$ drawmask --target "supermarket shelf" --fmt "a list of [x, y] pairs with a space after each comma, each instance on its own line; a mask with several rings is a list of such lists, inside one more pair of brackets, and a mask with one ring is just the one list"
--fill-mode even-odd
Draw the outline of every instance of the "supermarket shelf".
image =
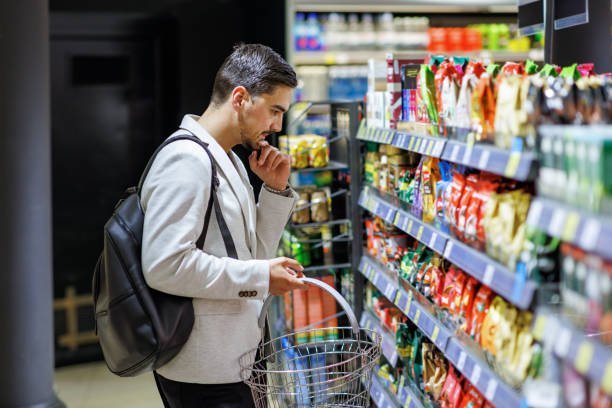
[[369, 311], [363, 311], [360, 322], [360, 326], [378, 333], [382, 335], [382, 353], [388, 361], [394, 368], [397, 364], [398, 356], [394, 335], [381, 325], [380, 319], [374, 316]]
[[321, 271], [332, 269], [339, 269], [348, 268], [352, 267], [352, 263], [338, 263], [340, 264], [335, 264], [325, 265], [315, 266], [305, 267], [303, 271], [305, 273], [307, 273]]
[[334, 161], [329, 161], [328, 165], [324, 167], [310, 167], [299, 169], [292, 169], [292, 172], [300, 172], [302, 173], [320, 171], [325, 171], [344, 170], [349, 168], [348, 164]]
[[586, 251], [593, 252], [607, 259], [612, 259], [612, 220], [568, 205], [544, 198], [536, 197], [531, 204], [527, 220], [527, 225], [538, 228], [551, 236], [556, 237], [580, 247]]
[[383, 0], [379, 2], [373, 2], [370, 0], [294, 0], [293, 4], [296, 11], [309, 12], [367, 12], [376, 13], [380, 12], [407, 13], [448, 13], [452, 12], [469, 13], [477, 12], [490, 13], [517, 13], [517, 5], [515, 1], [503, 0], [492, 0], [488, 1], [478, 0], [463, 0], [459, 1], [447, 0]]
[[409, 387], [401, 387], [398, 391], [396, 398], [399, 403], [401, 407], [408, 408], [425, 408], [419, 396], [414, 393]]
[[359, 130], [357, 138], [361, 140], [389, 144], [402, 149], [434, 157], [486, 171], [521, 181], [535, 178], [535, 163], [537, 159], [536, 153], [504, 150], [493, 146], [481, 144], [470, 144], [428, 136], [411, 134], [397, 130], [368, 127], [362, 125]]
[[522, 309], [528, 308], [534, 296], [536, 285], [533, 281], [526, 280], [491, 258], [486, 254], [470, 247], [457, 239], [424, 222], [380, 197], [374, 189], [366, 187], [362, 191], [358, 203], [364, 208], [393, 224], [416, 239], [442, 255], [446, 259], [455, 264], [464, 271], [492, 289], [506, 299]]
[[[479, 389], [494, 406], [506, 408], [521, 406], [522, 397], [500, 378], [466, 346], [461, 343], [459, 339], [453, 337], [453, 332], [427, 311], [425, 307], [417, 302], [412, 302], [412, 294], [404, 291], [396, 286], [395, 298], [389, 298], [444, 354], [471, 383]], [[362, 256], [359, 268], [360, 272], [373, 282], [381, 281], [380, 275], [387, 276], [382, 267], [378, 262], [367, 256]]]
[[291, 223], [289, 226], [293, 228], [307, 228], [316, 227], [327, 226], [336, 225], [347, 224], [351, 222], [349, 219], [341, 219], [337, 220], [332, 220], [324, 222], [320, 222], [308, 223], [301, 224]]
[[580, 373], [591, 381], [601, 385], [604, 392], [612, 396], [612, 350], [607, 346], [590, 337], [563, 317], [549, 309], [539, 308], [536, 312], [533, 328], [533, 334], [534, 338], [552, 347], [556, 356], [571, 365]]
[[[293, 55], [293, 63], [296, 65], [365, 65], [370, 58], [384, 60], [386, 54], [389, 50], [381, 50], [356, 50], [334, 51], [295, 51]], [[479, 52], [460, 52], [444, 53], [443, 55], [467, 57], [476, 59], [491, 60], [498, 62], [511, 61], [523, 61], [529, 59], [537, 61], [544, 61], [544, 55], [543, 50], [532, 50], [527, 52], [511, 51], [492, 51], [484, 50]], [[430, 55], [438, 55], [439, 53], [422, 50], [400, 50], [401, 55], [408, 59], [415, 59], [420, 60], [425, 58]]]
[[370, 397], [374, 402], [377, 408], [400, 408], [404, 405], [400, 405], [396, 398], [383, 384], [376, 373], [372, 373], [372, 383], [370, 391]]

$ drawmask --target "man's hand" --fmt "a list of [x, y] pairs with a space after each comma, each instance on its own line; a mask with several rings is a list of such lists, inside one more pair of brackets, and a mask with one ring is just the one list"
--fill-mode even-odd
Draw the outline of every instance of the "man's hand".
[[253, 151], [249, 158], [249, 163], [252, 171], [269, 187], [276, 190], [284, 190], [287, 186], [288, 180], [290, 173], [290, 157], [276, 148], [265, 142], [260, 143], [262, 147], [257, 160], [257, 151]]
[[302, 272], [303, 268], [296, 260], [284, 257], [280, 257], [269, 260], [270, 271], [269, 293], [273, 295], [281, 295], [293, 289], [300, 289], [304, 290], [308, 288], [308, 284], [302, 282], [299, 278], [304, 276]]

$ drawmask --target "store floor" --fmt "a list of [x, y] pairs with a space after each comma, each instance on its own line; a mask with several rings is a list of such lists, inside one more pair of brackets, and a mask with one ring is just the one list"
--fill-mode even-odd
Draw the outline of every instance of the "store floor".
[[59, 368], [55, 372], [55, 383], [57, 396], [66, 404], [67, 408], [106, 408], [110, 407], [117, 408], [164, 408], [156, 388], [152, 374], [145, 374], [131, 378], [120, 378], [110, 373], [104, 362], [96, 362]]

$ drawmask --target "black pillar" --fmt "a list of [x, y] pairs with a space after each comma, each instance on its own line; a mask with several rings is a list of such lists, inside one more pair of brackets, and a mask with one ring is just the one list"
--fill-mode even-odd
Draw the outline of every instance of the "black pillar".
[[0, 399], [0, 406], [5, 407], [53, 407], [64, 405], [56, 399], [53, 390], [54, 356], [52, 294], [51, 196], [50, 115], [48, 2], [44, 0], [0, 1], [0, 117], [0, 295]]
[[599, 73], [612, 72], [612, 38], [610, 30], [612, 23], [611, 0], [588, 0], [589, 22], [584, 24], [555, 31], [553, 27], [554, 6], [552, 0], [546, 0], [547, 10], [546, 20], [547, 62], [551, 62], [560, 66], [566, 66], [575, 63], [595, 63], [595, 71]]

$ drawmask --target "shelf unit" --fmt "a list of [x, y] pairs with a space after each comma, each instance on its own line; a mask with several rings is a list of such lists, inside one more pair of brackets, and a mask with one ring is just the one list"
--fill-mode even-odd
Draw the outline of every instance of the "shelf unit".
[[397, 227], [440, 254], [445, 258], [478, 280], [521, 309], [528, 308], [534, 297], [536, 285], [533, 281], [525, 280], [484, 253], [472, 248], [434, 226], [423, 222], [406, 211], [399, 208], [399, 199], [394, 203], [385, 198], [376, 190], [367, 186], [362, 189], [359, 202], [362, 207]]
[[442, 159], [451, 162], [486, 171], [521, 181], [534, 179], [536, 174], [536, 167], [537, 155], [532, 152], [524, 152], [517, 150], [504, 150], [494, 146], [480, 143], [470, 144], [444, 138], [416, 134], [390, 129], [361, 126], [357, 138], [364, 141], [390, 144], [401, 149]]
[[[522, 396], [506, 383], [469, 347], [465, 345], [457, 338], [453, 336], [453, 329], [447, 326], [429, 312], [427, 307], [415, 300], [412, 292], [407, 292], [391, 279], [383, 266], [377, 261], [366, 255], [361, 258], [359, 270], [384, 296], [398, 307], [438, 348], [457, 369], [492, 403], [497, 407], [507, 408], [521, 406]], [[387, 345], [387, 353], [384, 352], [385, 342], [388, 341], [383, 333], [383, 352], [386, 357], [393, 354]], [[361, 323], [366, 322], [377, 318], [370, 315]], [[371, 327], [375, 327], [372, 322]]]
[[400, 12], [416, 13], [447, 13], [451, 12], [468, 13], [516, 13], [518, 9], [515, 1], [501, 0], [492, 0], [488, 1], [474, 0], [464, 0], [460, 1], [444, 0], [383, 0], [379, 2], [374, 2], [366, 0], [294, 0], [289, 2], [294, 11], [309, 12], [393, 12], [402, 13]]

